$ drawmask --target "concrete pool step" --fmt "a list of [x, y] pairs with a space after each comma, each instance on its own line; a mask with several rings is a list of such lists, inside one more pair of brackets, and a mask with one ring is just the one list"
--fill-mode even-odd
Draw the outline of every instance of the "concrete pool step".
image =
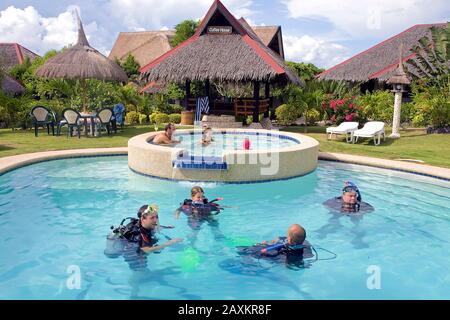
[[227, 170], [227, 163], [223, 161], [221, 157], [205, 156], [188, 156], [186, 157], [180, 157], [172, 161], [173, 168], [183, 169], [198, 170]]

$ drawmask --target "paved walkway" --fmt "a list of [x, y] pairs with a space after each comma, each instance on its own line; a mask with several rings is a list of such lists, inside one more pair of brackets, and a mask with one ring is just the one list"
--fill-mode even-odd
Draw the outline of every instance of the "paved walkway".
[[81, 157], [101, 155], [115, 155], [119, 154], [128, 155], [128, 147], [123, 147], [121, 148], [99, 148], [83, 149], [65, 150], [51, 151], [32, 153], [18, 155], [0, 158], [0, 174], [4, 173], [11, 170], [18, 168], [22, 166], [42, 161], [58, 159], [64, 158]]
[[[400, 161], [377, 158], [373, 158], [362, 156], [334, 153], [319, 152], [319, 160], [328, 160], [354, 164], [358, 164], [375, 167], [382, 168], [394, 169], [402, 171], [442, 178], [450, 181], [450, 169]], [[119, 148], [100, 148], [84, 149], [66, 150], [50, 151], [18, 155], [0, 158], [0, 174], [30, 164], [43, 161], [65, 158], [104, 155], [128, 155], [128, 150], [126, 146]]]
[[382, 168], [394, 169], [407, 172], [416, 173], [442, 178], [450, 181], [450, 169], [422, 164], [393, 160], [354, 155], [335, 153], [323, 152], [319, 152], [319, 159], [324, 160], [328, 160], [354, 164], [358, 164], [375, 167]]

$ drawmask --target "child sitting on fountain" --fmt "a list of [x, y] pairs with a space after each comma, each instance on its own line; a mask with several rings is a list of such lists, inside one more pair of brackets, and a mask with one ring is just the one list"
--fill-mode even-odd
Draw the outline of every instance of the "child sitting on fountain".
[[213, 134], [212, 130], [210, 126], [206, 124], [203, 124], [202, 140], [201, 142], [204, 146], [208, 145], [213, 141], [214, 141], [212, 134]]

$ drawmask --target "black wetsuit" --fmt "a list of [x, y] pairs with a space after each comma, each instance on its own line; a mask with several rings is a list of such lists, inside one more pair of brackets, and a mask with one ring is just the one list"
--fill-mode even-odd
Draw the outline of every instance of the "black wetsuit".
[[122, 234], [122, 242], [125, 238], [127, 241], [124, 246], [123, 251], [123, 256], [125, 260], [129, 265], [131, 270], [137, 271], [141, 271], [145, 269], [147, 264], [147, 255], [140, 248], [155, 246], [158, 240], [151, 230], [146, 229], [140, 225], [139, 219], [132, 219], [132, 221], [126, 225], [124, 230]]
[[357, 214], [357, 213], [361, 214], [370, 212], [374, 211], [374, 207], [369, 204], [365, 202], [361, 201], [357, 202], [354, 204], [347, 204], [342, 202], [342, 196], [340, 196], [328, 200], [323, 203], [323, 205], [332, 210], [346, 214]]
[[214, 219], [213, 215], [217, 215], [220, 211], [220, 208], [218, 204], [207, 202], [209, 201], [205, 198], [202, 203], [198, 203], [194, 202], [190, 199], [185, 199], [182, 205], [178, 210], [184, 212], [188, 217], [188, 224], [191, 228], [195, 230], [200, 228], [204, 221], [208, 223], [208, 224], [213, 226], [217, 226], [218, 224], [217, 220]]

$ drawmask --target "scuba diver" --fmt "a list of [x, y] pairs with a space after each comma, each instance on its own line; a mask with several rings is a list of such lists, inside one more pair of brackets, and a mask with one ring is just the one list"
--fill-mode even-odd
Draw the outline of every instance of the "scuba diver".
[[367, 203], [362, 201], [362, 196], [357, 186], [353, 182], [346, 181], [341, 196], [330, 199], [324, 202], [323, 205], [329, 209], [330, 217], [327, 224], [324, 225], [319, 229], [316, 232], [319, 238], [325, 238], [328, 234], [335, 233], [339, 230], [344, 227], [340, 222], [341, 218], [346, 216], [350, 217], [350, 221], [354, 224], [350, 231], [354, 236], [349, 242], [357, 249], [369, 247], [369, 244], [364, 241], [364, 237], [366, 233], [364, 229], [359, 225], [365, 213], [368, 213], [374, 211], [374, 207]]
[[293, 266], [302, 267], [305, 259], [313, 258], [315, 256], [312, 252], [312, 246], [306, 239], [306, 232], [304, 228], [298, 224], [292, 224], [288, 230], [287, 237], [279, 237], [269, 243], [268, 241], [262, 242], [252, 246], [246, 247], [243, 246], [237, 247], [239, 256], [251, 256], [258, 259], [264, 258], [268, 258], [274, 261], [284, 261], [286, 265]]
[[323, 205], [334, 211], [338, 211], [344, 214], [352, 214], [359, 213], [361, 214], [371, 212], [375, 209], [371, 205], [367, 203], [362, 201], [361, 193], [356, 185], [350, 181], [346, 181], [344, 187], [342, 191], [342, 195], [328, 200], [323, 203]]
[[216, 215], [220, 212], [222, 208], [215, 202], [221, 200], [221, 198], [217, 198], [211, 201], [204, 197], [204, 192], [202, 188], [198, 186], [194, 186], [191, 190], [191, 199], [185, 199], [182, 204], [180, 208], [177, 209], [176, 214], [176, 218], [179, 219], [180, 212], [184, 212], [186, 215], [190, 215], [194, 216], [198, 218], [204, 218], [212, 214]]
[[198, 186], [194, 186], [191, 190], [191, 199], [185, 199], [179, 208], [175, 212], [176, 219], [179, 219], [181, 212], [185, 213], [188, 219], [188, 225], [194, 232], [193, 242], [194, 242], [202, 224], [206, 221], [210, 227], [216, 239], [223, 239], [224, 237], [219, 228], [219, 223], [213, 216], [220, 213], [223, 208], [215, 202], [222, 200], [221, 198], [217, 198], [211, 201], [204, 197], [204, 192], [202, 188]]
[[[130, 268], [134, 270], [140, 270], [146, 266], [146, 258], [144, 253], [157, 252], [175, 243], [183, 241], [183, 239], [179, 238], [170, 239], [167, 235], [168, 242], [158, 245], [158, 240], [155, 234], [162, 228], [173, 228], [173, 226], [160, 226], [158, 214], [159, 209], [157, 205], [145, 205], [140, 208], [137, 214], [138, 218], [127, 218], [123, 219], [119, 226], [115, 228], [112, 226], [112, 233], [107, 236], [107, 246], [104, 252], [107, 257], [114, 258], [123, 255], [126, 261], [130, 264]], [[128, 224], [124, 226], [124, 221], [131, 220]]]

